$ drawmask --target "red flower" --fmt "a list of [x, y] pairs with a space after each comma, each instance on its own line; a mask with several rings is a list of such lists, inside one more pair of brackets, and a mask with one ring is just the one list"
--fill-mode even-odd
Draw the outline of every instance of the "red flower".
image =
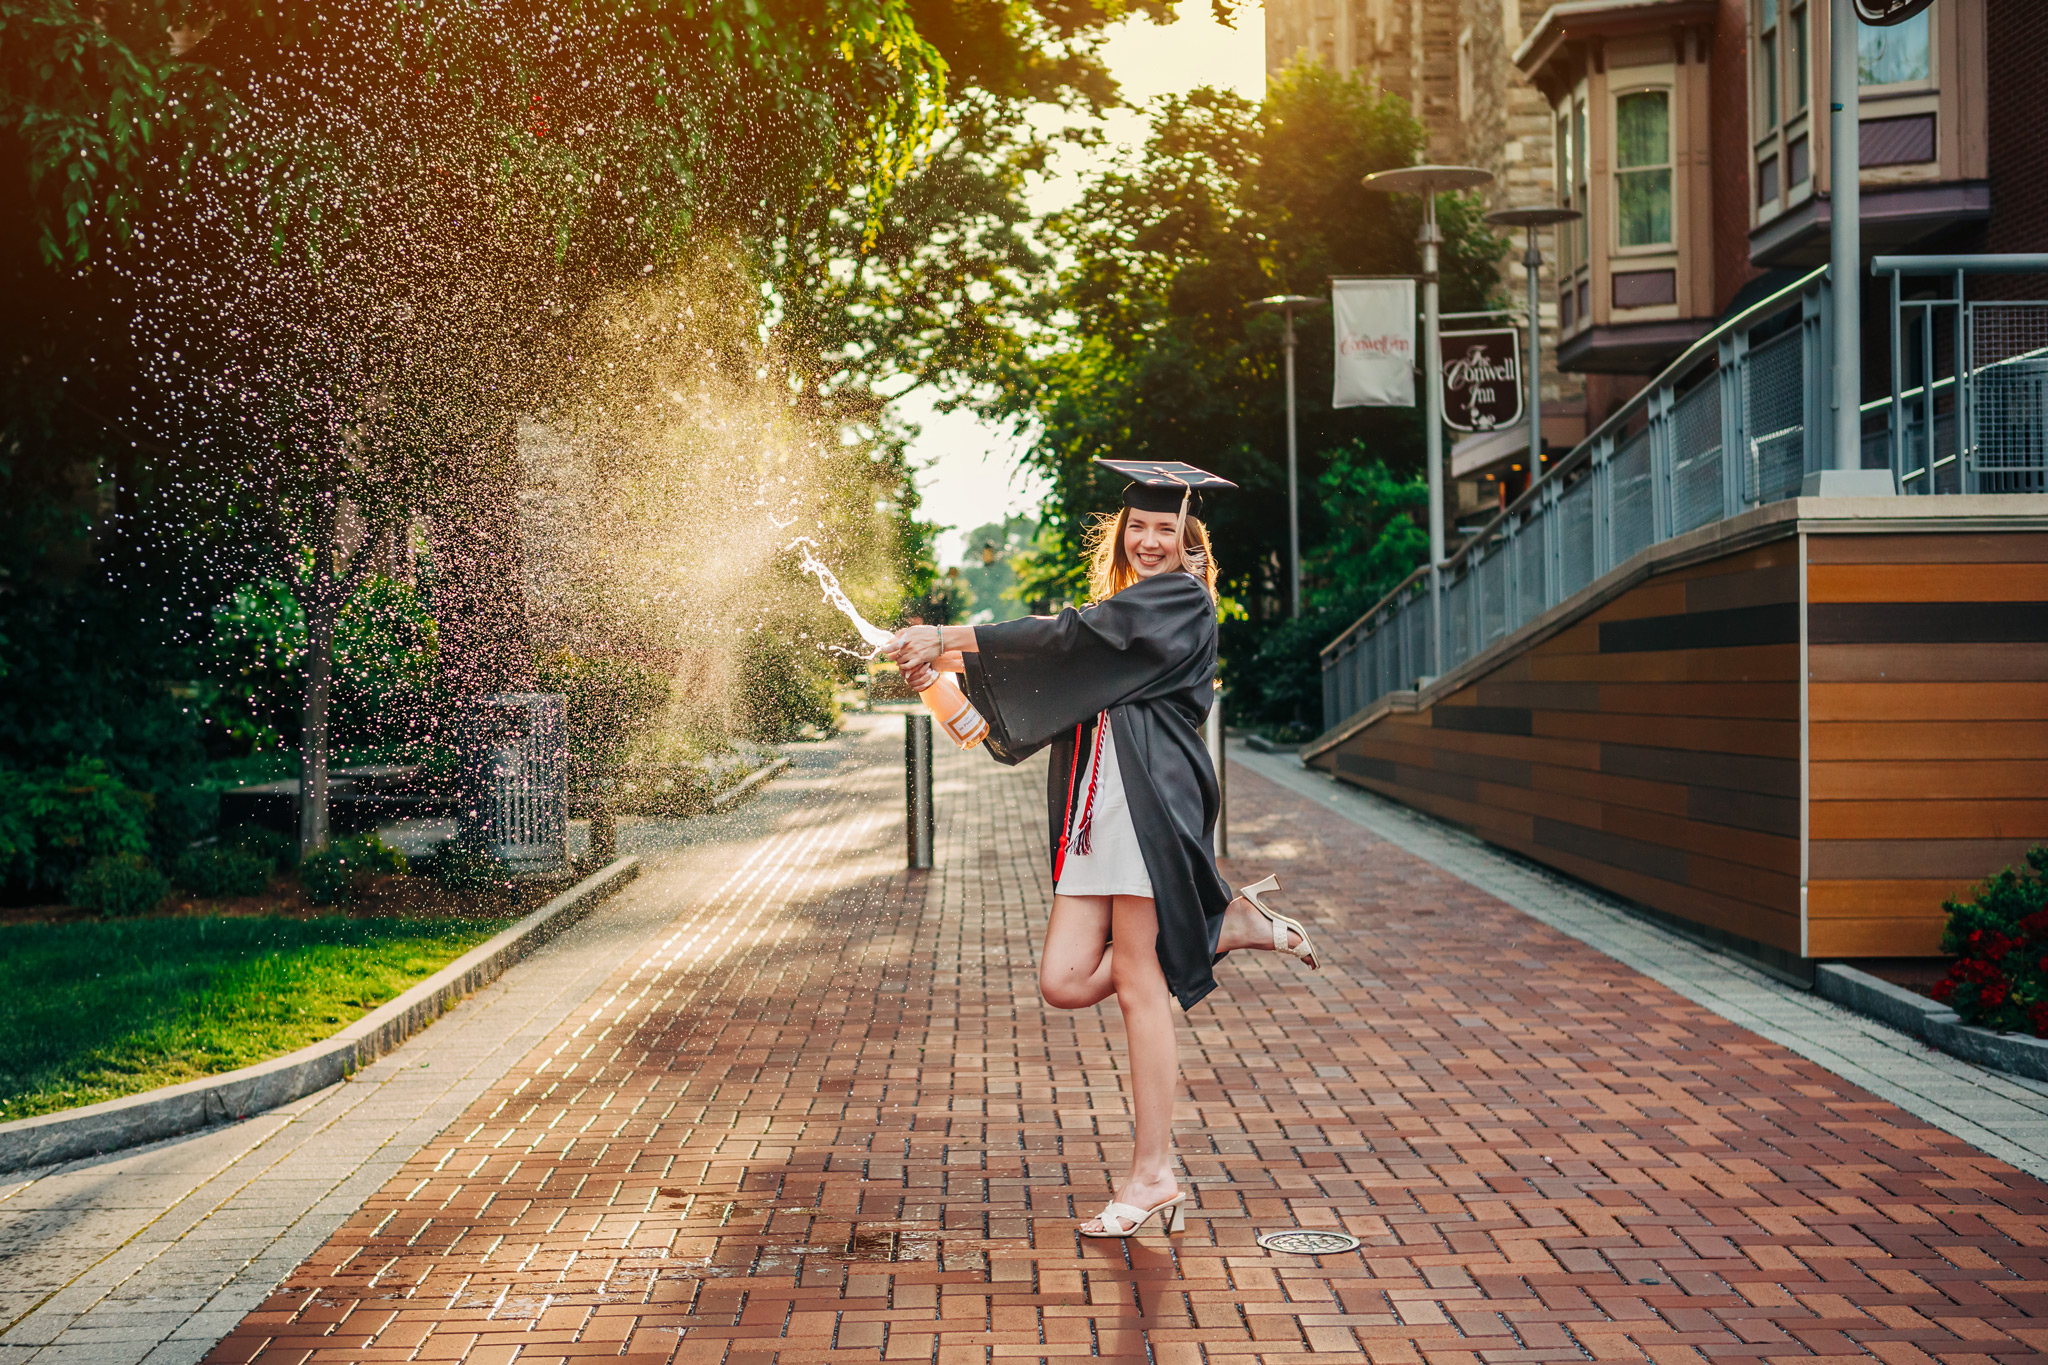
[[1952, 996], [1957, 983], [1951, 978], [1944, 978], [1933, 986], [1930, 992], [1930, 997], [1938, 1002], [1947, 1002]]
[[1978, 1003], [1985, 1008], [1996, 1008], [2005, 1002], [2009, 993], [2009, 986], [2004, 980], [1984, 985], [1980, 990]]
[[2038, 1002], [2029, 1008], [2028, 1017], [2030, 1026], [2037, 1037], [2048, 1037], [2048, 1001]]
[[1966, 941], [1972, 957], [1988, 962], [2000, 962], [2013, 948], [2012, 940], [1998, 930], [1972, 930]]

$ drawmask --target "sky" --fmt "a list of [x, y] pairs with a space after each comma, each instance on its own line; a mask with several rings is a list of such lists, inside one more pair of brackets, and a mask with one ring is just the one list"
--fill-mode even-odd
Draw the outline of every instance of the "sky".
[[[1009, 515], [1035, 510], [1043, 494], [1043, 480], [1019, 467], [1024, 440], [1006, 430], [993, 428], [964, 413], [939, 413], [920, 395], [910, 395], [896, 406], [901, 416], [923, 429], [909, 447], [926, 519], [949, 528], [938, 539], [938, 563], [943, 567], [961, 562], [967, 531]], [[1181, 0], [1181, 17], [1166, 27], [1134, 19], [1113, 27], [1103, 50], [1110, 69], [1133, 104], [1206, 85], [1231, 89], [1257, 100], [1264, 92], [1263, 8], [1250, 5], [1237, 12], [1235, 30], [1216, 25], [1206, 0]], [[1048, 178], [1032, 188], [1028, 204], [1038, 214], [1071, 203], [1078, 195], [1079, 175], [1142, 143], [1147, 121], [1137, 110], [1118, 110], [1104, 120], [1108, 146], [1094, 151], [1064, 150]]]

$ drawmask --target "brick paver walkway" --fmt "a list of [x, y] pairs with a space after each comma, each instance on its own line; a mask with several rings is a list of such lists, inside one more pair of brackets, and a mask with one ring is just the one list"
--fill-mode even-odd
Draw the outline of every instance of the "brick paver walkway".
[[[1860, 1358], [1986, 1362], [2048, 1357], [2048, 1188], [1240, 767], [1232, 775], [1236, 879], [1277, 871], [1324, 941], [1327, 970], [1312, 978], [1276, 955], [1241, 955], [1219, 969], [1223, 986], [1186, 1021], [1179, 1143], [1199, 1205], [1182, 1238], [1088, 1243], [1073, 1228], [1105, 1199], [1129, 1133], [1111, 1052], [1120, 1026], [1114, 1007], [1066, 1014], [1042, 1008], [1032, 989], [1045, 900], [1040, 766], [1006, 772], [973, 755], [942, 768], [940, 872], [901, 872], [900, 773], [886, 761], [821, 781], [769, 839], [697, 896], [613, 980], [413, 1160], [211, 1355], [217, 1362], [674, 1360], [704, 1365], [919, 1360], [945, 1365], [1103, 1355], [1175, 1364], [1316, 1357], [1427, 1362]], [[1316, 1260], [1265, 1253], [1255, 1235], [1295, 1225], [1348, 1228], [1364, 1249]]]

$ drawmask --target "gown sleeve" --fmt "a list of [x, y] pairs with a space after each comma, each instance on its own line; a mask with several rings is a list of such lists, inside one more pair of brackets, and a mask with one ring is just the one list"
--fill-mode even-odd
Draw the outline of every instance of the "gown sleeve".
[[975, 627], [978, 651], [964, 655], [966, 691], [991, 727], [987, 747], [997, 761], [1013, 765], [1107, 708], [1137, 698], [1204, 648], [1213, 630], [1214, 605], [1203, 585], [1186, 573], [1168, 573], [1146, 580], [1086, 609], [1067, 608], [1055, 617], [1031, 617]]

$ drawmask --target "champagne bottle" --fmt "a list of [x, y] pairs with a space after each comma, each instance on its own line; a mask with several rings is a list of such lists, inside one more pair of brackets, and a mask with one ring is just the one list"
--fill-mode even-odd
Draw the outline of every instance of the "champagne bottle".
[[935, 673], [936, 682], [918, 695], [938, 724], [960, 749], [969, 750], [979, 745], [987, 736], [990, 726], [947, 673]]

